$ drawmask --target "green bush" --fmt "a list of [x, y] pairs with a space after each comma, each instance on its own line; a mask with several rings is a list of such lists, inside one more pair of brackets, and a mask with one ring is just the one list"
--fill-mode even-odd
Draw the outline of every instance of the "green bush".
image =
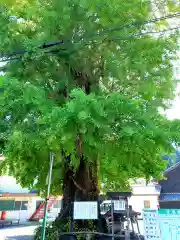
[[[46, 227], [46, 240], [59, 240], [59, 233], [62, 232], [69, 232], [70, 221], [61, 220], [54, 222]], [[93, 221], [88, 221], [87, 226], [89, 227], [85, 228], [80, 228], [75, 220], [73, 223], [73, 231], [76, 232], [92, 232], [97, 230], [94, 224], [93, 225]], [[42, 232], [42, 226], [38, 226], [35, 231], [35, 235], [34, 240], [41, 240]], [[86, 239], [86, 234], [77, 234], [77, 240], [82, 240]]]
[[[58, 233], [59, 231], [57, 227], [53, 224], [49, 225], [46, 228], [46, 240], [56, 240], [56, 239], [58, 240], [58, 235], [59, 235]], [[35, 235], [34, 240], [41, 240], [42, 234], [42, 226], [38, 226], [40, 227], [37, 227], [35, 231]]]

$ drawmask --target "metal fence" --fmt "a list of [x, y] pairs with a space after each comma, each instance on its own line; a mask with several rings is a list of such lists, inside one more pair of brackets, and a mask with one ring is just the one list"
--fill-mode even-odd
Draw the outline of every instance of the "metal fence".
[[63, 232], [59, 234], [59, 240], [76, 240], [80, 239], [85, 240], [144, 240], [144, 237], [141, 235], [133, 235], [129, 233], [131, 232], [125, 232], [125, 234], [111, 234], [96, 232]]

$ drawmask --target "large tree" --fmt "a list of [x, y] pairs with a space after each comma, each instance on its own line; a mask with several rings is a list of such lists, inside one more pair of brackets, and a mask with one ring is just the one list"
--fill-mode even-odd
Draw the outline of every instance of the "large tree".
[[[60, 217], [68, 217], [70, 202], [76, 200], [93, 200], [97, 199], [102, 182], [105, 189], [114, 190], [121, 190], [128, 186], [128, 180], [140, 177], [149, 178], [160, 178], [165, 165], [162, 154], [171, 152], [171, 143], [179, 140], [177, 128], [179, 126], [177, 121], [170, 122], [163, 116], [159, 114], [158, 107], [165, 108], [169, 99], [173, 99], [173, 92], [175, 85], [172, 79], [172, 65], [171, 60], [175, 58], [177, 49], [176, 34], [164, 34], [169, 27], [166, 20], [162, 21], [158, 20], [148, 24], [147, 20], [154, 17], [148, 1], [137, 0], [127, 1], [111, 0], [95, 0], [91, 1], [77, 0], [49, 0], [25, 1], [10, 1], [8, 6], [2, 5], [0, 17], [0, 50], [4, 55], [4, 60], [9, 60], [4, 68], [5, 74], [1, 79], [4, 92], [0, 94], [1, 113], [1, 141], [6, 157], [3, 168], [8, 168], [8, 173], [14, 176], [21, 185], [31, 188], [36, 188], [42, 193], [46, 188], [45, 184], [49, 166], [49, 152], [53, 151], [55, 155], [55, 163], [53, 168], [52, 189], [52, 194], [63, 194], [63, 204]], [[159, 35], [154, 33], [161, 31]]]

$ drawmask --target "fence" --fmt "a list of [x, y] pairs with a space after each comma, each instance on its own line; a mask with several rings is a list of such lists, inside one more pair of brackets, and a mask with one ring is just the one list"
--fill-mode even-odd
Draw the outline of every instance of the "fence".
[[144, 237], [140, 235], [139, 236], [135, 235], [134, 236], [129, 234], [130, 235], [120, 234], [111, 234], [96, 232], [75, 232], [69, 233], [65, 232], [67, 233], [60, 233], [59, 235], [59, 239], [57, 240], [76, 240], [78, 239], [77, 236], [82, 236], [83, 238], [83, 240], [92, 240], [90, 239], [97, 240], [144, 240]]

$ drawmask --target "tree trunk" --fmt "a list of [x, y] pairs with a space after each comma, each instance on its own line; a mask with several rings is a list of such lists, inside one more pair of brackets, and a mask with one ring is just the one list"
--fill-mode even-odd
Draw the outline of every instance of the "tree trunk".
[[[63, 178], [64, 183], [63, 194], [62, 207], [58, 217], [55, 222], [56, 226], [58, 227], [60, 231], [69, 231], [69, 227], [67, 223], [69, 223], [69, 220], [72, 213], [72, 205], [74, 201], [97, 201], [99, 193], [97, 175], [97, 167], [96, 163], [94, 166], [89, 166], [86, 161], [82, 157], [80, 161], [80, 164], [78, 169], [75, 174], [74, 171], [68, 165], [68, 160], [64, 168], [64, 180]], [[88, 222], [86, 221], [76, 221], [76, 226], [78, 226], [78, 228], [88, 228]]]
[[[69, 231], [67, 224], [65, 229], [64, 227], [65, 223], [69, 222], [69, 218], [73, 215], [72, 208], [74, 201], [97, 201], [99, 194], [98, 180], [97, 171], [97, 162], [95, 159], [94, 164], [89, 165], [85, 158], [84, 160], [83, 154], [82, 143], [80, 135], [77, 135], [76, 142], [76, 147], [77, 155], [80, 160], [79, 168], [74, 172], [70, 165], [70, 156], [66, 157], [62, 151], [62, 154], [65, 159], [64, 171], [63, 182], [63, 196], [62, 207], [58, 217], [55, 222], [58, 227], [60, 231]], [[84, 90], [86, 94], [90, 94], [91, 85], [87, 74], [82, 72], [78, 72], [70, 66], [68, 64], [68, 68], [72, 71], [71, 72], [72, 77], [78, 86]], [[88, 228], [88, 223], [84, 221], [76, 221], [77, 226], [80, 228]], [[67, 98], [68, 94], [63, 96]]]

